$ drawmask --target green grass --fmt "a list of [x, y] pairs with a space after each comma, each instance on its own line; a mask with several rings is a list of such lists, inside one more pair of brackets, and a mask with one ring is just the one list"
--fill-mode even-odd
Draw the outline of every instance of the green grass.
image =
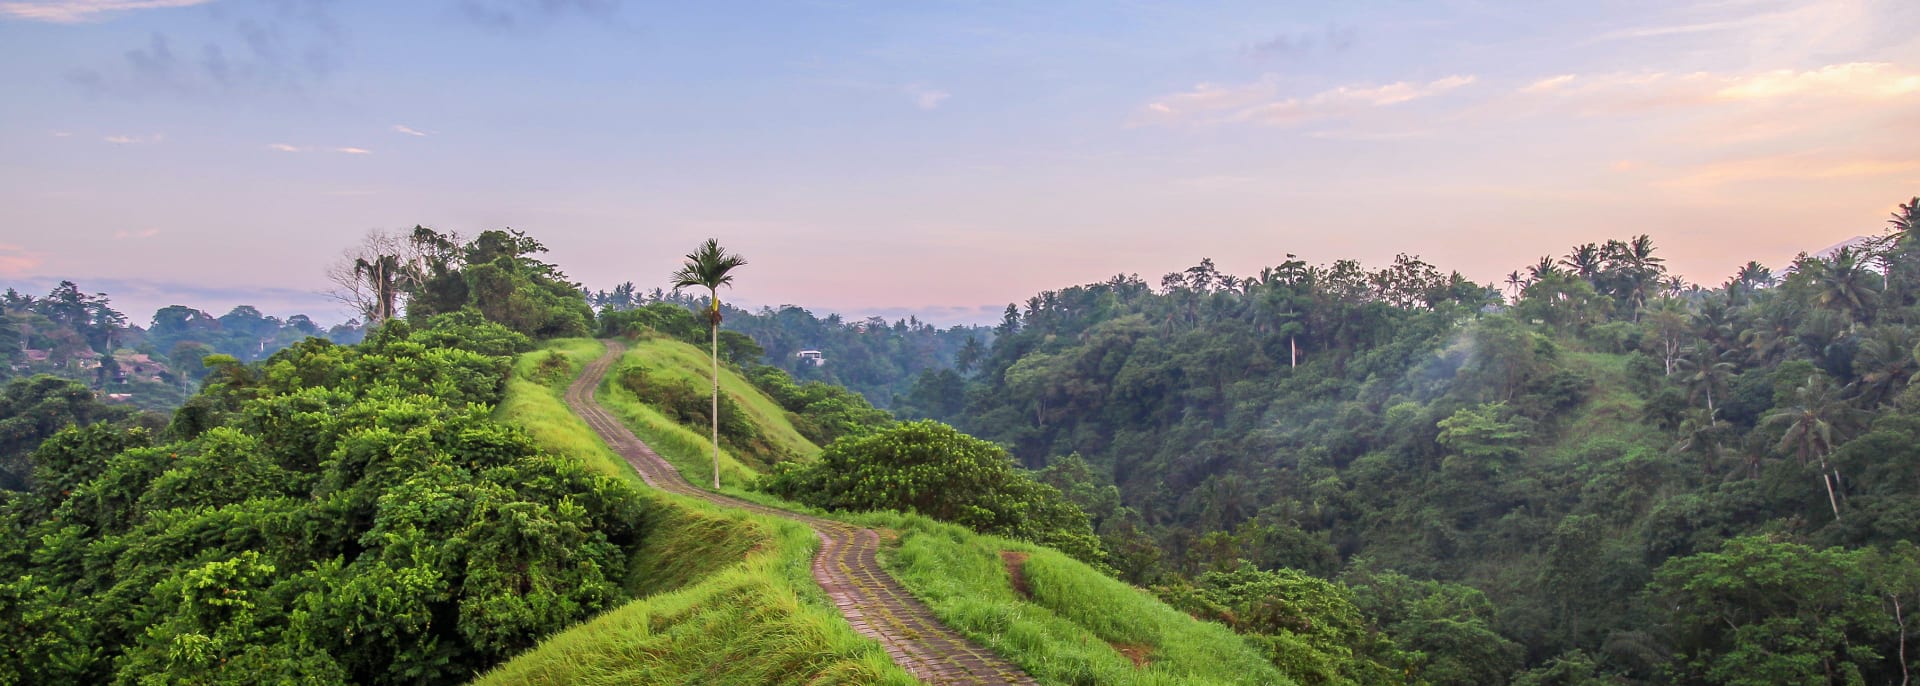
[[[738, 404], [774, 447], [801, 458], [810, 458], [820, 453], [820, 447], [805, 438], [794, 428], [785, 409], [733, 370], [724, 366], [720, 368], [721, 390]], [[632, 343], [620, 364], [643, 364], [666, 379], [679, 379], [693, 383], [696, 388], [707, 389], [711, 387], [711, 363], [707, 348], [667, 338], [652, 338]]]
[[1586, 375], [1593, 380], [1591, 395], [1583, 405], [1571, 412], [1564, 422], [1565, 429], [1556, 443], [1545, 451], [1564, 461], [1579, 453], [1588, 443], [1598, 440], [1615, 440], [1630, 444], [1665, 449], [1662, 432], [1641, 419], [1644, 411], [1644, 401], [1632, 390], [1626, 366], [1629, 356], [1596, 352], [1563, 353], [1568, 367]]
[[[907, 589], [929, 605], [942, 622], [1011, 660], [1047, 684], [1290, 684], [1261, 653], [1224, 626], [1195, 619], [1160, 602], [1154, 595], [1121, 582], [1051, 549], [985, 535], [916, 515], [868, 513], [831, 515], [837, 519], [898, 532], [898, 547], [883, 551], [882, 562]], [[601, 388], [600, 397], [631, 428], [697, 486], [710, 484], [710, 444], [704, 434], [674, 425], [610, 384]], [[640, 363], [659, 373], [705, 376], [706, 354], [681, 342], [658, 341], [669, 345], [640, 345], [629, 351], [621, 364]], [[751, 469], [723, 461], [723, 493], [765, 504], [818, 515], [818, 511], [747, 490]], [[1016, 594], [1000, 551], [1026, 552], [1030, 556], [1025, 564], [1031, 599]], [[727, 386], [731, 374], [723, 372], [723, 389], [737, 393], [743, 405], [778, 406], [750, 385], [739, 391]], [[1148, 664], [1141, 669], [1115, 648], [1116, 643], [1146, 648]]]
[[[895, 577], [949, 626], [1018, 664], [1043, 683], [1138, 685], [1207, 684], [1291, 684], [1261, 653], [1223, 625], [1200, 621], [1166, 605], [1151, 594], [1107, 576], [1055, 550], [1022, 542], [988, 536], [916, 515], [877, 513], [857, 516], [859, 522], [900, 532], [899, 545], [881, 560]], [[1001, 550], [1028, 553], [1023, 569], [1031, 596], [1025, 599], [1016, 592]], [[1116, 649], [1120, 644], [1146, 649], [1147, 664], [1140, 668]]]
[[[604, 353], [605, 345], [593, 339], [578, 338], [551, 340], [544, 349], [521, 355], [517, 358], [508, 381], [506, 397], [495, 411], [495, 419], [522, 427], [532, 434], [537, 442], [551, 452], [574, 457], [601, 473], [628, 481], [638, 487], [644, 488], [644, 483], [633, 470], [565, 406], [563, 398], [566, 388], [585, 365]], [[543, 373], [541, 368], [550, 355], [557, 355], [567, 363], [564, 371], [555, 367]]]
[[[810, 578], [809, 564], [818, 539], [804, 525], [729, 509], [648, 489], [644, 491], [648, 512], [643, 548], [635, 553], [628, 587], [646, 596], [548, 638], [536, 647], [475, 680], [482, 684], [910, 684], [915, 681], [892, 663], [879, 645], [854, 633]], [[597, 469], [614, 470], [638, 486], [638, 476], [565, 407], [561, 397], [573, 374], [603, 349], [593, 341], [565, 340], [548, 345], [567, 361], [567, 373], [559, 373], [559, 362], [546, 363], [547, 351], [532, 352], [520, 358], [498, 415], [523, 427], [548, 450], [578, 456]]]

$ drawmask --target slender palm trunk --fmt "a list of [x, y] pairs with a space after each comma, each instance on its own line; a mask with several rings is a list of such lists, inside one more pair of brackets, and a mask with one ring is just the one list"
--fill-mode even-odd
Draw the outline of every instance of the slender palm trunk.
[[1837, 520], [1841, 518], [1838, 502], [1835, 492], [1835, 486], [1833, 480], [1833, 475], [1827, 472], [1827, 466], [1823, 457], [1821, 460], [1822, 477], [1834, 516]]
[[[717, 333], [718, 323], [710, 320], [711, 340], [712, 381], [713, 385], [711, 412], [713, 451], [713, 486], [715, 490], [720, 489], [719, 462], [720, 452], [718, 442], [718, 401], [719, 387], [717, 345]], [[717, 303], [717, 292], [714, 297]]]
[[1907, 629], [1898, 595], [1889, 593], [1893, 605], [1896, 622], [1899, 629], [1899, 637], [1898, 650], [1899, 662], [1902, 668], [1902, 677], [1901, 686], [1908, 686], [1911, 680], [1909, 670], [1909, 663], [1906, 657]]

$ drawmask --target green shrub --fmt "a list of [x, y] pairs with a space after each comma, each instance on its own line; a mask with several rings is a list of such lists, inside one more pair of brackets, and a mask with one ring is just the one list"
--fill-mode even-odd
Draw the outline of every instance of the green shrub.
[[762, 490], [823, 509], [859, 511], [890, 510], [915, 513], [960, 524], [984, 533], [1017, 537], [1056, 548], [1084, 560], [1098, 562], [1105, 557], [1084, 513], [1055, 489], [1016, 467], [1005, 451], [995, 444], [968, 436], [940, 422], [924, 420], [904, 423], [866, 435], [841, 438], [825, 448], [819, 461], [808, 465], [778, 464], [760, 486]]

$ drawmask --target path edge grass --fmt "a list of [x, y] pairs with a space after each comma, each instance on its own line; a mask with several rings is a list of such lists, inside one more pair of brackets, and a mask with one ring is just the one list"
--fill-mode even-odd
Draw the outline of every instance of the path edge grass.
[[543, 640], [539, 645], [475, 679], [476, 684], [591, 684], [668, 683], [738, 684], [786, 683], [917, 684], [892, 662], [880, 645], [854, 632], [811, 579], [809, 563], [818, 543], [811, 529], [798, 523], [716, 506], [647, 488], [635, 472], [564, 406], [563, 393], [587, 363], [604, 353], [604, 344], [590, 339], [561, 339], [518, 357], [496, 417], [521, 427], [547, 450], [576, 457], [597, 471], [628, 481], [642, 492], [649, 511], [646, 541], [635, 555], [629, 588], [649, 594]]

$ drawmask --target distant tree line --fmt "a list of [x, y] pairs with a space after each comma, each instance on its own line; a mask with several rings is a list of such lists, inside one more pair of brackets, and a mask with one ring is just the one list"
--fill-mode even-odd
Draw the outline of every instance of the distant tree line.
[[[976, 364], [994, 335], [991, 327], [954, 325], [943, 329], [912, 316], [889, 322], [880, 316], [851, 321], [833, 313], [821, 318], [794, 304], [748, 310], [721, 303], [724, 316], [722, 348], [729, 346], [724, 338], [729, 332], [748, 337], [767, 362], [801, 381], [821, 381], [858, 391], [874, 404], [908, 417], [934, 417], [955, 396], [944, 395], [960, 378], [950, 370]], [[587, 299], [601, 314], [645, 309], [662, 303], [697, 310], [707, 307], [706, 297], [678, 290], [641, 290], [629, 281], [608, 290], [586, 292]], [[819, 364], [796, 356], [802, 350], [821, 351], [823, 359]], [[923, 372], [935, 372], [935, 382], [921, 382]], [[732, 349], [745, 351], [737, 342]]]
[[1209, 260], [1150, 284], [1132, 275], [1041, 294], [1007, 310], [985, 355], [955, 383], [934, 370], [915, 381], [960, 402], [923, 405], [929, 415], [1004, 446], [1086, 508], [1114, 569], [1205, 616], [1232, 617], [1245, 632], [1298, 631], [1245, 620], [1249, 571], [1297, 570], [1345, 585], [1372, 625], [1399, 639], [1413, 677], [1432, 683], [1904, 683], [1916, 664], [1909, 617], [1920, 596], [1913, 545], [1920, 527], [1920, 197], [1899, 206], [1881, 235], [1824, 255], [1802, 255], [1777, 272], [1751, 262], [1716, 287], [1689, 283], [1671, 274], [1649, 236], [1578, 245], [1482, 286], [1408, 255], [1376, 270], [1345, 260], [1315, 267], [1292, 257], [1251, 277], [1223, 274]]

